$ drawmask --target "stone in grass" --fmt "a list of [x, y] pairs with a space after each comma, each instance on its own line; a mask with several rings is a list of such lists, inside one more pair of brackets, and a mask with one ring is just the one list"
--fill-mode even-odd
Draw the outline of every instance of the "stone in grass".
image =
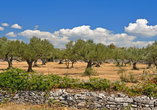
[[68, 105], [68, 102], [66, 101], [60, 101], [61, 104]]
[[124, 98], [126, 96], [124, 94], [120, 93], [118, 93], [118, 97], [120, 97]]
[[116, 100], [112, 97], [110, 97], [106, 100], [113, 102]]
[[115, 102], [119, 102], [118, 103], [124, 102], [124, 98], [115, 98]]
[[18, 94], [14, 94], [16, 95], [12, 98], [14, 99], [18, 99], [19, 97], [19, 95]]
[[153, 108], [151, 109], [153, 110], [157, 110], [157, 107]]
[[141, 109], [143, 110], [153, 110], [150, 108], [145, 107], [143, 108]]
[[85, 107], [86, 103], [87, 102], [80, 102], [79, 104], [78, 102], [78, 107]]

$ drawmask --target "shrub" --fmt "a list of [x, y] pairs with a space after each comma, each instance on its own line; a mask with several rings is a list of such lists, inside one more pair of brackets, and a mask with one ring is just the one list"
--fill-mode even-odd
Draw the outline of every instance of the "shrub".
[[132, 72], [129, 72], [129, 76], [130, 82], [135, 83], [137, 83], [138, 82], [134, 75], [133, 76]]
[[[52, 89], [53, 88], [78, 88], [94, 90], [103, 90], [108, 91], [106, 90], [113, 91], [122, 91], [129, 94], [130, 95], [140, 95], [144, 94], [157, 97], [157, 76], [150, 75], [146, 76], [149, 77], [143, 82], [135, 86], [130, 87], [132, 88], [127, 87], [125, 83], [120, 81], [116, 81], [112, 82], [110, 80], [99, 78], [90, 78], [89, 81], [85, 82], [81, 82], [79, 79], [75, 79], [67, 76], [68, 77], [61, 77], [57, 75], [51, 74], [47, 75], [32, 73], [27, 73], [26, 71], [19, 69], [15, 68], [17, 69], [7, 70], [6, 72], [2, 72], [0, 75], [0, 80], [1, 80], [0, 84], [0, 88], [4, 90], [6, 90], [10, 92], [15, 92], [18, 90], [24, 90], [47, 91]], [[134, 77], [130, 72], [130, 80], [133, 82], [135, 78]], [[125, 71], [124, 69], [120, 69], [119, 72], [120, 73]]]
[[96, 75], [97, 72], [92, 68], [86, 68], [84, 74], [83, 72], [82, 76], [89, 76], [89, 80], [91, 75]]
[[131, 67], [132, 63], [131, 62], [128, 63]]
[[128, 82], [137, 83], [138, 82], [134, 75], [133, 76], [132, 72], [129, 72], [129, 76], [127, 76], [125, 72], [127, 70], [125, 69], [120, 67], [118, 72], [116, 73], [121, 74], [120, 77], [121, 81]]
[[126, 69], [119, 67], [119, 71], [116, 73], [121, 74], [120, 77], [121, 81], [128, 82], [129, 80], [126, 75], [125, 70], [126, 72]]
[[120, 65], [120, 61], [118, 59], [116, 62], [116, 60], [112, 63], [116, 66], [119, 66]]
[[108, 90], [110, 87], [110, 81], [106, 79], [96, 78], [89, 78], [91, 79], [87, 82], [82, 82], [77, 86], [80, 88], [94, 90]]

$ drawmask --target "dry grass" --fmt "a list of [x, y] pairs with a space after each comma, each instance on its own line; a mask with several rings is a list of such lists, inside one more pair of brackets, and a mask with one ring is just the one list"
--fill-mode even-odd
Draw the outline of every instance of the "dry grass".
[[[87, 63], [79, 62], [78, 62], [74, 64], [74, 68], [71, 68], [67, 69], [65, 64], [58, 64], [58, 62], [49, 62], [45, 64], [47, 65], [42, 65], [42, 63], [40, 62], [38, 62], [38, 67], [33, 67], [33, 70], [37, 72], [38, 73], [43, 73], [46, 75], [51, 73], [56, 74], [60, 76], [64, 76], [68, 74], [70, 76], [74, 78], [84, 79], [88, 79], [88, 76], [84, 77], [82, 77], [82, 73], [84, 72], [87, 65]], [[113, 64], [105, 63], [100, 66], [102, 67], [94, 67], [94, 68], [97, 72], [98, 76], [91, 76], [94, 77], [99, 77], [108, 79], [113, 81], [114, 80], [119, 80], [119, 76], [117, 73], [119, 69], [119, 67], [117, 67]], [[59, 107], [55, 108], [50, 108], [49, 106], [41, 105], [32, 105], [34, 106], [29, 105], [25, 105], [9, 104], [2, 104], [4, 105], [0, 105], [0, 110], [76, 110], [73, 108], [68, 108], [64, 107], [60, 108]], [[142, 73], [143, 71], [147, 66], [146, 64], [137, 64], [137, 68], [139, 68], [139, 70], [132, 70], [132, 66], [127, 65], [126, 67], [124, 66], [123, 68], [127, 69], [126, 73], [133, 72], [131, 73], [137, 76], [137, 75]], [[13, 62], [13, 67], [17, 67], [18, 68], [27, 70], [28, 65], [27, 64], [26, 62]], [[8, 66], [7, 62], [0, 62], [0, 72], [5, 71]], [[126, 84], [130, 86], [133, 84], [131, 83]]]
[[[82, 79], [88, 79], [88, 76], [84, 77], [82, 77], [82, 73], [84, 72], [87, 65], [87, 63], [82, 62], [78, 62], [74, 64], [74, 68], [70, 68], [68, 69], [65, 64], [58, 64], [58, 62], [49, 62], [45, 64], [47, 65], [42, 65], [42, 62], [37, 62], [38, 66], [39, 67], [33, 67], [33, 70], [38, 73], [44, 73], [46, 75], [52, 73], [60, 76], [64, 76], [69, 75], [70, 77]], [[112, 81], [115, 80], [119, 80], [119, 75], [117, 73], [119, 69], [119, 67], [116, 67], [114, 64], [104, 63], [100, 66], [102, 67], [95, 67], [93, 66], [95, 70], [96, 70], [98, 75], [96, 76], [91, 76], [93, 77], [97, 77], [104, 78], [108, 79]], [[137, 64], [137, 68], [139, 68], [139, 70], [132, 70], [132, 66], [128, 65], [126, 67], [124, 66], [123, 68], [127, 69], [126, 73], [132, 72], [135, 75], [142, 73], [143, 71], [147, 66], [146, 64]], [[18, 68], [27, 70], [28, 65], [27, 64], [26, 62], [13, 62], [13, 67], [17, 67]], [[0, 62], [0, 72], [5, 71], [8, 66], [7, 62]]]
[[19, 104], [7, 103], [8, 104], [4, 104], [0, 105], [0, 110], [77, 110], [75, 108], [65, 107], [55, 107], [53, 108], [47, 105], [23, 105]]

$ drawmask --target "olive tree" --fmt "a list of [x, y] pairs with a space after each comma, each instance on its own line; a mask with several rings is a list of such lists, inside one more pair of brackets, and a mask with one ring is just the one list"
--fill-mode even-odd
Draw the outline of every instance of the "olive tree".
[[12, 63], [13, 57], [18, 57], [19, 55], [19, 49], [20, 41], [19, 40], [13, 41], [8, 40], [0, 39], [0, 54], [1, 52], [0, 56], [1, 58], [5, 58], [8, 63], [8, 69], [12, 68]]
[[78, 54], [74, 53], [73, 49], [74, 43], [75, 42], [72, 41], [68, 42], [66, 45], [65, 43], [66, 49], [65, 50], [66, 54], [65, 52], [66, 56], [67, 60], [68, 59], [66, 63], [67, 64], [67, 68], [69, 68], [69, 59], [72, 63], [71, 69], [72, 67], [73, 69], [73, 64], [78, 60], [80, 60], [80, 58]]
[[49, 40], [45, 39], [44, 38], [41, 42], [41, 48], [42, 46], [41, 51], [40, 57], [42, 58], [42, 65], [45, 65], [46, 61], [46, 58], [49, 58], [53, 56], [54, 54], [53, 49], [54, 51], [54, 47], [53, 44], [51, 44]]
[[65, 54], [65, 49], [63, 49], [55, 48], [54, 51], [54, 56], [58, 58], [59, 59], [59, 63], [57, 64], [62, 64], [63, 62], [62, 61], [64, 60]]
[[130, 61], [129, 54], [129, 52], [127, 48], [125, 47], [121, 47], [123, 48], [119, 48], [121, 49], [120, 58], [122, 62], [121, 66], [123, 66], [124, 62], [125, 64], [126, 67], [126, 64], [130, 63], [131, 59]]
[[148, 68], [151, 67], [151, 63], [153, 62], [156, 67], [157, 65], [156, 61], [157, 59], [157, 45], [153, 44], [154, 45], [148, 45], [145, 50], [145, 54], [144, 57], [145, 55], [145, 60], [149, 62], [148, 64]]
[[122, 50], [119, 48], [116, 48], [112, 49], [112, 55], [111, 53], [112, 57], [112, 59], [113, 57], [117, 64], [116, 65], [116, 66], [120, 66], [120, 60], [122, 57], [121, 58]]
[[137, 48], [133, 47], [135, 48], [130, 47], [129, 50], [130, 48], [130, 53], [129, 53], [131, 61], [133, 62], [133, 69], [138, 69], [136, 66], [137, 62], [141, 60], [143, 60], [143, 56], [144, 52], [143, 49]]
[[97, 61], [104, 60], [106, 59], [105, 54], [107, 54], [106, 50], [107, 48], [105, 45], [101, 44], [95, 44], [93, 41], [93, 40], [84, 41], [83, 39], [78, 39], [73, 46], [72, 51], [73, 54], [77, 54], [80, 58], [80, 59], [84, 60], [87, 64], [87, 68], [91, 68], [94, 63], [93, 62], [93, 61]]
[[30, 43], [28, 44], [22, 43], [20, 46], [21, 49], [20, 54], [23, 59], [25, 59], [28, 65], [28, 70], [26, 71], [30, 72], [34, 71], [32, 69], [32, 65], [34, 61], [40, 58], [47, 58], [49, 55], [49, 51], [50, 53], [53, 47], [52, 43], [51, 45], [50, 42], [46, 40], [42, 40], [39, 38], [34, 36], [34, 38], [33, 36], [30, 40]]
[[38, 51], [39, 53], [39, 48], [37, 42], [41, 40], [39, 39], [34, 37], [30, 39], [30, 43], [28, 44], [24, 44], [26, 43], [21, 44], [20, 49], [21, 47], [21, 56], [25, 61], [26, 59], [27, 65], [28, 63], [28, 68], [27, 72], [32, 72], [33, 71], [32, 68], [32, 63], [39, 58], [39, 56]]

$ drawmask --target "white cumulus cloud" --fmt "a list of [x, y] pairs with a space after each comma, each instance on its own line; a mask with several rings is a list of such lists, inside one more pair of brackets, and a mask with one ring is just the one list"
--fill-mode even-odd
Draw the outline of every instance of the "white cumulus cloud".
[[109, 44], [113, 43], [117, 46], [121, 46], [128, 47], [133, 46], [142, 47], [147, 45], [152, 42], [140, 41], [134, 42], [134, 40], [138, 37], [130, 35], [129, 35], [125, 33], [123, 33], [113, 34], [112, 31], [99, 27], [93, 30], [90, 29], [90, 26], [86, 26], [85, 25], [81, 26], [75, 27], [72, 29], [60, 29], [59, 31], [55, 31], [54, 34], [56, 36], [65, 36], [69, 38], [70, 39], [78, 40], [76, 39], [81, 38], [87, 40], [89, 39], [93, 39], [95, 43], [102, 43], [106, 45], [111, 45]]
[[4, 29], [4, 28], [0, 26], [0, 31], [3, 31]]
[[13, 24], [11, 27], [11, 28], [22, 29], [22, 27], [17, 24]]
[[69, 42], [68, 37], [64, 36], [61, 37], [57, 36], [56, 36], [52, 33], [44, 31], [36, 30], [28, 30], [30, 29], [26, 30], [22, 32], [18, 33], [18, 35], [23, 36], [29, 38], [33, 37], [34, 36], [44, 39], [46, 39], [50, 40], [50, 43], [51, 41], [53, 45], [60, 47], [64, 47], [65, 43]]
[[6, 34], [6, 36], [13, 37], [17, 37], [17, 36], [14, 32], [10, 32]]
[[1, 23], [2, 26], [4, 26], [8, 27], [10, 25], [7, 23]]
[[129, 23], [129, 25], [127, 28], [125, 25], [124, 29], [125, 27], [125, 32], [126, 32], [133, 35], [144, 37], [149, 37], [156, 36], [157, 34], [157, 25], [153, 26], [152, 25], [150, 26], [147, 25], [148, 21], [145, 19], [138, 19], [137, 18], [136, 23]]
[[119, 33], [115, 34], [111, 31], [104, 28], [99, 27], [93, 30], [89, 28], [91, 27], [89, 26], [84, 25], [82, 26], [75, 27], [71, 29], [61, 29], [52, 33], [44, 31], [36, 30], [26, 30], [22, 32], [18, 33], [18, 35], [23, 36], [29, 38], [33, 37], [34, 36], [39, 37], [43, 39], [47, 39], [51, 41], [52, 43], [53, 44], [58, 47], [65, 47], [65, 44], [71, 40], [75, 41], [79, 38], [81, 38], [85, 40], [92, 39], [93, 39], [95, 43], [102, 43], [106, 45], [111, 45], [109, 44], [113, 43], [117, 46], [121, 46], [128, 47], [133, 46], [142, 47], [147, 46], [147, 45], [152, 43], [153, 41], [148, 42], [144, 41], [133, 41], [138, 37], [130, 35], [129, 35], [125, 33]]
[[7, 40], [14, 41], [19, 40], [20, 42], [24, 42], [24, 41], [20, 39], [21, 40], [17, 39], [9, 39]]

